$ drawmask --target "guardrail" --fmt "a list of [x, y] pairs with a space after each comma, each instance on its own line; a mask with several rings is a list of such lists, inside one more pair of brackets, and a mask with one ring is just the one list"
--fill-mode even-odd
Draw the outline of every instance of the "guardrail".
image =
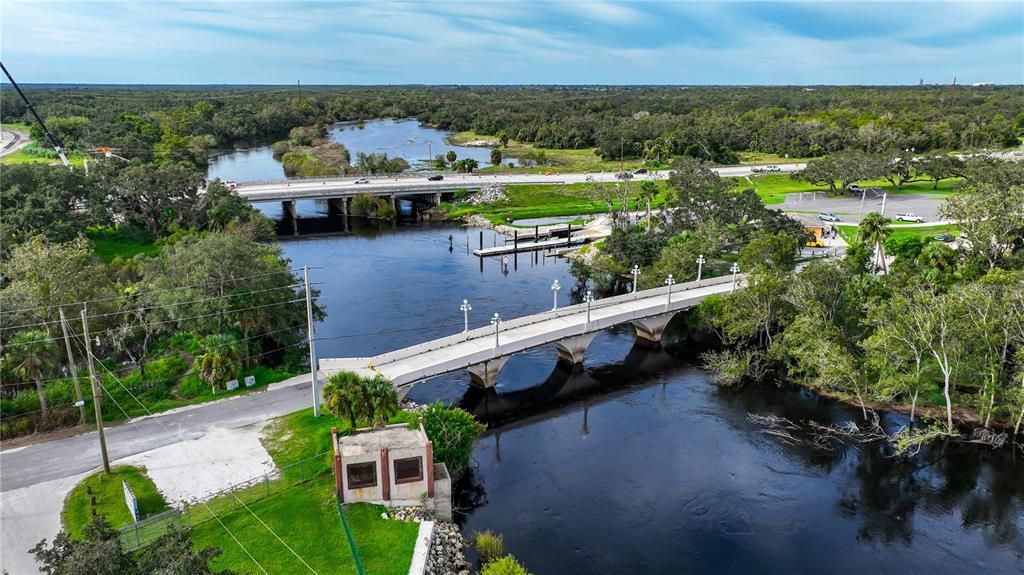
[[[388, 363], [443, 348], [475, 338], [493, 335], [493, 328], [488, 325], [463, 332], [371, 357], [343, 358], [324, 358], [320, 359], [321, 367], [330, 369], [330, 362], [345, 363], [345, 367], [359, 361], [363, 368], [372, 361], [376, 365]], [[557, 318], [579, 314], [586, 311], [586, 303], [581, 303], [562, 307], [558, 309], [502, 321], [499, 332], [523, 327]], [[667, 295], [668, 286], [619, 295], [599, 300], [591, 304], [591, 312], [632, 301]], [[694, 281], [677, 284], [672, 288], [673, 294], [681, 294], [694, 289], [724, 284], [732, 282], [734, 278], [730, 275], [706, 279], [699, 282]], [[742, 283], [745, 279], [745, 274], [738, 274], [737, 282]]]

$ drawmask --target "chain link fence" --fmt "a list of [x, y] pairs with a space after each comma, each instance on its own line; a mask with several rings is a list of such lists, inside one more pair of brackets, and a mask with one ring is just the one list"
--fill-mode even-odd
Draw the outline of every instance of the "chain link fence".
[[312, 480], [332, 470], [331, 451], [326, 451], [317, 455], [298, 461], [276, 470], [233, 485], [225, 489], [200, 498], [181, 502], [174, 508], [122, 528], [120, 534], [122, 546], [128, 551], [137, 550], [155, 541], [171, 527], [195, 526], [233, 512], [302, 483]]

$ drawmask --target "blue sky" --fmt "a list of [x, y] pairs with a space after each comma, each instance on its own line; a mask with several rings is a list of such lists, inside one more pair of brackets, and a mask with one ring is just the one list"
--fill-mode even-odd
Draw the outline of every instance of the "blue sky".
[[1024, 83], [1024, 2], [811, 2], [499, 1], [477, 0], [472, 2], [206, 1], [2, 0], [0, 56], [19, 82], [243, 84], [392, 84], [896, 84], [962, 82]]

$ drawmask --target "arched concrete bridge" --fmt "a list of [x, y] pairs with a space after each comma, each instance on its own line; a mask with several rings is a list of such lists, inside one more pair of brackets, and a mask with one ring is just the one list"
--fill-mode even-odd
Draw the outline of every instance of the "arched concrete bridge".
[[[496, 339], [494, 326], [487, 326], [372, 357], [321, 359], [318, 364], [320, 372], [328, 375], [340, 371], [352, 371], [366, 376], [377, 372], [390, 379], [402, 394], [419, 381], [461, 369], [468, 369], [473, 384], [486, 388], [493, 387], [499, 371], [513, 354], [538, 346], [553, 343], [557, 346], [560, 360], [572, 364], [581, 363], [586, 350], [599, 331], [612, 326], [629, 323], [634, 325], [638, 338], [654, 344], [660, 343], [663, 330], [676, 313], [695, 307], [708, 296], [731, 292], [734, 285], [732, 275], [695, 282], [673, 285], [670, 302], [667, 286], [593, 301], [588, 322], [586, 303], [501, 322]], [[737, 279], [737, 286], [745, 280], [741, 274]]]

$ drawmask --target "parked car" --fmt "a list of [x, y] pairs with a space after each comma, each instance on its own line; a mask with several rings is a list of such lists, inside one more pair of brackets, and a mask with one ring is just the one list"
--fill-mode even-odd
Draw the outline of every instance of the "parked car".
[[903, 222], [912, 222], [921, 223], [924, 221], [922, 217], [918, 216], [911, 212], [904, 213], [898, 213], [895, 220]]
[[847, 188], [849, 192], [854, 193], [860, 193], [862, 190], [861, 186], [857, 184], [850, 184]]
[[433, 175], [428, 178], [428, 181], [439, 181], [443, 180], [443, 175], [437, 174]]
[[237, 186], [237, 182], [235, 181], [230, 180], [224, 182], [225, 187], [230, 191], [234, 191], [235, 190]]
[[818, 215], [819, 220], [830, 222], [839, 222], [840, 218], [833, 213], [829, 212], [820, 212]]
[[366, 178], [361, 178], [359, 179], [358, 179], [353, 183], [358, 184], [364, 184], [369, 183], [369, 180]]
[[940, 235], [936, 235], [934, 239], [943, 242], [952, 242], [954, 241], [954, 237], [952, 235], [948, 234], [938, 234]]
[[636, 170], [633, 173], [638, 175], [647, 174], [648, 170], [645, 168], [640, 168]]

